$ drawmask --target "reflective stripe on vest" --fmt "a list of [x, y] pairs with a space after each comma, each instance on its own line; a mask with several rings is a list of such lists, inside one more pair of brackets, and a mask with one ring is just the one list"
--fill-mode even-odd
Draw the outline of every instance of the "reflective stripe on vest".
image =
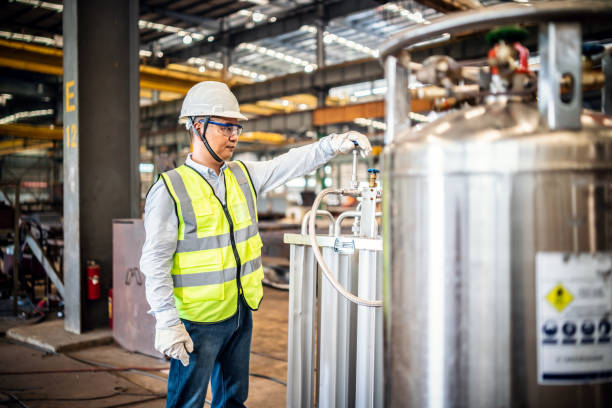
[[[258, 233], [255, 192], [243, 164], [238, 162], [230, 162], [224, 172], [226, 192], [226, 210], [207, 181], [194, 169], [184, 165], [163, 174], [164, 181], [175, 203], [179, 222], [177, 246], [173, 261], [172, 274], [174, 286], [175, 303], [181, 318], [199, 322], [216, 322], [231, 317], [236, 311], [240, 287], [245, 300], [251, 309], [257, 309], [263, 294], [261, 283], [263, 272], [261, 261], [261, 239]], [[232, 245], [232, 230], [234, 241]]]

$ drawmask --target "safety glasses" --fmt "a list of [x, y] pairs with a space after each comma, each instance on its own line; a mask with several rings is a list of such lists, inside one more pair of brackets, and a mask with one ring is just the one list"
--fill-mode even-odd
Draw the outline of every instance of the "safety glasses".
[[[207, 124], [211, 124], [219, 126], [221, 132], [224, 136], [228, 138], [232, 136], [240, 136], [242, 132], [243, 128], [241, 125], [228, 123], [222, 123], [209, 120]], [[205, 123], [205, 119], [201, 119], [203, 120], [199, 120], [200, 123]]]

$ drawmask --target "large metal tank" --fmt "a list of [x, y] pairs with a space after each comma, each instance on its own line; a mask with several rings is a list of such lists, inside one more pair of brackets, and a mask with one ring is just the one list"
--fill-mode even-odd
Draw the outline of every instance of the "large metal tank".
[[[612, 349], [608, 335], [612, 310], [611, 252], [612, 248], [612, 118], [595, 112], [582, 112], [578, 130], [553, 129], [536, 104], [499, 102], [457, 110], [417, 130], [399, 127], [402, 102], [388, 100], [387, 116], [391, 142], [385, 149], [384, 163], [385, 341], [385, 406], [404, 407], [612, 407]], [[390, 55], [401, 47], [395, 43], [385, 54]], [[387, 75], [396, 75], [393, 67], [387, 63]], [[423, 37], [418, 33], [410, 41], [420, 41]], [[387, 81], [390, 88], [398, 85], [393, 81]], [[444, 29], [454, 26], [446, 20]], [[477, 27], [487, 27], [491, 19]]]

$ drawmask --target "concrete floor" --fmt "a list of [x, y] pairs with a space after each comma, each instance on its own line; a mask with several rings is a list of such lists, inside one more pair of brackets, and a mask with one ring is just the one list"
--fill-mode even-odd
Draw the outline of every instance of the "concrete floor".
[[[20, 343], [16, 343], [5, 338], [0, 339], [0, 407], [60, 407], [64, 408], [81, 407], [96, 408], [126, 406], [140, 408], [160, 408], [165, 406], [165, 397], [168, 370], [149, 372], [81, 372], [47, 373], [23, 375], [4, 375], [3, 372], [62, 370], [81, 370], [96, 367], [169, 367], [167, 362], [136, 353], [131, 353], [114, 344], [98, 346], [58, 354], [45, 351]], [[286, 383], [287, 360], [288, 292], [265, 288], [263, 301], [259, 311], [253, 313], [254, 323], [251, 363], [250, 391], [246, 405], [253, 408], [262, 407], [286, 407], [286, 386], [263, 376], [271, 377]]]

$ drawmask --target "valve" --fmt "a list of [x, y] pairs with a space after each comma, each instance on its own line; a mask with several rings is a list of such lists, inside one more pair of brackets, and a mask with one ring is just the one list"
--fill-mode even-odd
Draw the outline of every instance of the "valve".
[[371, 187], [372, 188], [377, 186], [377, 174], [380, 173], [380, 170], [374, 168], [370, 168], [367, 170], [370, 175], [369, 180], [369, 187]]

